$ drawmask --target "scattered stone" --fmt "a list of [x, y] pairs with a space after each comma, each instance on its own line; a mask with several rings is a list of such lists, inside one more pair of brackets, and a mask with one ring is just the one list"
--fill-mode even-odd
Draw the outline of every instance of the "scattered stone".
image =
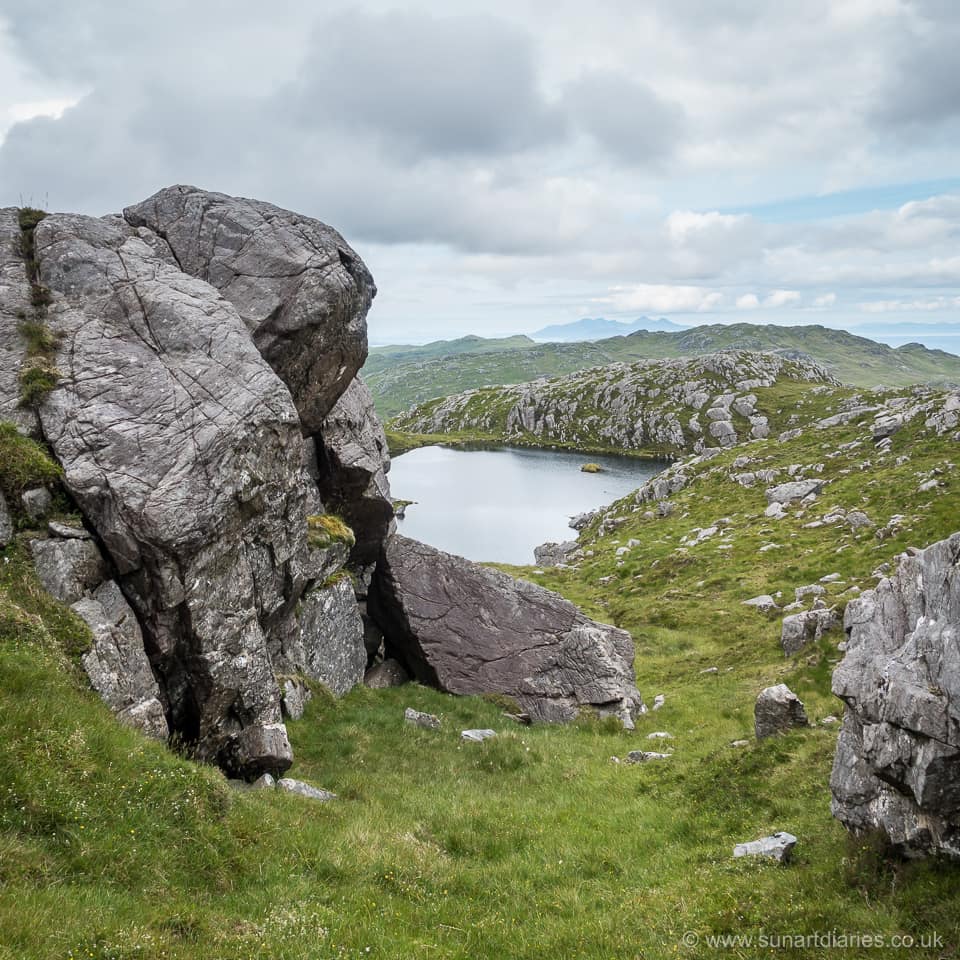
[[841, 580], [841, 574], [837, 573], [833, 573], [824, 576], [820, 578], [820, 583], [835, 583]]
[[363, 683], [370, 689], [381, 689], [399, 686], [410, 682], [410, 675], [400, 662], [394, 659], [387, 659], [376, 665], [366, 672]]
[[661, 694], [657, 694], [654, 698], [652, 706], [652, 710], [655, 711], [659, 710], [664, 705], [665, 701], [665, 695]]
[[714, 666], [700, 670], [700, 674], [716, 674], [719, 672], [718, 667]]
[[779, 503], [788, 504], [819, 494], [823, 488], [825, 481], [821, 480], [805, 480], [790, 482], [769, 488], [764, 492], [769, 504]]
[[761, 739], [786, 732], [792, 728], [808, 726], [808, 721], [802, 701], [783, 683], [765, 689], [759, 694], [755, 706], [755, 732], [757, 739]]
[[775, 614], [781, 609], [772, 596], [768, 595], [762, 595], [741, 602], [742, 604], [754, 607], [760, 612], [768, 615]]
[[52, 506], [52, 498], [50, 493], [46, 488], [40, 487], [24, 491], [21, 495], [21, 503], [24, 511], [31, 520], [37, 521], [43, 518], [50, 510]]
[[744, 739], [739, 739], [731, 742], [730, 746], [734, 748], [741, 748], [749, 746], [751, 741]]
[[77, 539], [86, 540], [91, 539], [90, 533], [82, 527], [70, 526], [57, 521], [52, 520], [48, 522], [48, 530], [51, 535], [63, 539]]
[[263, 790], [274, 789], [277, 783], [275, 779], [269, 772], [264, 773], [251, 784], [251, 789], [258, 790]]
[[423, 712], [418, 711], [411, 708], [406, 708], [404, 714], [404, 718], [407, 723], [418, 726], [425, 729], [435, 730], [439, 730], [441, 726], [441, 721], [437, 716]]
[[461, 732], [461, 740], [467, 742], [480, 742], [497, 736], [496, 731], [489, 729], [469, 729]]
[[795, 600], [800, 601], [809, 596], [819, 597], [824, 595], [826, 591], [824, 587], [818, 584], [813, 584], [795, 588]]
[[671, 758], [673, 754], [635, 750], [629, 752], [626, 758], [626, 762], [632, 764], [644, 763], [649, 761], [666, 760]]
[[647, 739], [652, 740], [656, 739], [669, 740], [674, 739], [673, 735], [664, 731], [655, 731], [647, 734]]
[[750, 856], [760, 856], [773, 859], [780, 863], [787, 863], [797, 842], [797, 838], [791, 834], [784, 832], [780, 832], [771, 836], [736, 845], [733, 854], [735, 858]]
[[833, 715], [829, 715], [823, 718], [820, 722], [821, 725], [827, 726], [835, 724], [839, 721], [837, 717]]
[[277, 781], [276, 786], [280, 789], [310, 799], [322, 802], [326, 802], [332, 800], [337, 799], [337, 795], [329, 791], [312, 786], [302, 781], [290, 778], [282, 778]]

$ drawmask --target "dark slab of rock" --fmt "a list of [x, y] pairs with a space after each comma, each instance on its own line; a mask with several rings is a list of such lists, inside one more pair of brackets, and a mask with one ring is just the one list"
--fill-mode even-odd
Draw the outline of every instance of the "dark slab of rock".
[[634, 684], [632, 639], [625, 631], [587, 619], [575, 606], [554, 593], [398, 535], [386, 543], [369, 595], [368, 608], [384, 632], [389, 652], [403, 661], [419, 681], [459, 694], [501, 693], [513, 697], [524, 711], [539, 721], [569, 721], [584, 707], [621, 717], [628, 727], [643, 704]]
[[172, 186], [123, 211], [125, 220], [134, 227], [146, 228], [163, 239], [179, 269], [212, 285], [234, 306], [262, 355], [289, 388], [307, 434], [314, 434], [367, 358], [366, 315], [377, 289], [364, 263], [336, 230], [318, 221], [260, 201], [232, 197], [187, 186]]
[[[104, 583], [91, 596], [74, 602], [71, 607], [88, 625], [93, 635], [93, 646], [82, 656], [81, 661], [93, 687], [121, 721], [159, 739], [166, 739], [169, 733], [164, 709], [160, 701], [160, 692], [146, 653], [142, 633], [134, 613], [116, 583], [112, 580]], [[85, 541], [68, 541], [68, 543], [89, 543]]]
[[371, 392], [360, 378], [355, 378], [326, 417], [316, 438], [317, 476], [321, 496], [329, 510], [339, 513], [354, 532], [356, 539], [350, 558], [353, 564], [366, 565], [376, 561], [382, 543], [394, 528], [394, 509], [387, 477], [390, 461], [384, 431], [375, 411]]
[[939, 853], [960, 859], [960, 549], [959, 533], [914, 554], [902, 556], [896, 573], [848, 604], [845, 619], [848, 651], [833, 676], [833, 691], [847, 705], [831, 778], [833, 814], [853, 831], [879, 830], [903, 853], [911, 856]]

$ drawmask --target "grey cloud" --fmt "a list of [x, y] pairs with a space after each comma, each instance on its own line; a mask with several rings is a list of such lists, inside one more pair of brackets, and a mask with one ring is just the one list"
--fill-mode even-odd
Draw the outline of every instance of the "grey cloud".
[[318, 27], [311, 50], [291, 93], [305, 119], [320, 113], [348, 128], [362, 128], [416, 155], [507, 152], [553, 141], [562, 135], [563, 125], [559, 112], [546, 102], [538, 89], [534, 49], [526, 31], [491, 17], [437, 17], [409, 12], [393, 12], [381, 15], [355, 13], [334, 18]]
[[612, 71], [591, 71], [583, 74], [567, 88], [564, 101], [575, 123], [618, 159], [631, 166], [655, 166], [674, 151], [683, 133], [684, 116], [681, 108], [660, 98], [649, 86]]

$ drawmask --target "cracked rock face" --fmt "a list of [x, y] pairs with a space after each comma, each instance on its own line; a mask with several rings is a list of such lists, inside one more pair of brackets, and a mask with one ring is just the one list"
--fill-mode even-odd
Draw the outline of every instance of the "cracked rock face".
[[620, 716], [628, 727], [643, 704], [634, 684], [632, 639], [625, 631], [587, 619], [575, 606], [554, 593], [395, 534], [386, 544], [369, 596], [368, 608], [385, 634], [389, 654], [397, 655], [420, 681], [457, 694], [501, 693], [510, 696], [536, 721], [561, 722], [573, 719], [581, 709], [591, 706], [603, 714]]
[[340, 514], [355, 533], [356, 542], [351, 552], [351, 562], [366, 566], [376, 561], [382, 543], [395, 528], [393, 507], [387, 475], [390, 467], [390, 460], [383, 428], [375, 412], [372, 397], [365, 383], [358, 377], [353, 380], [326, 418], [316, 439], [318, 483], [323, 501], [330, 509]]
[[284, 618], [311, 576], [305, 517], [319, 508], [316, 491], [305, 472], [300, 422], [288, 390], [258, 352], [238, 311], [205, 281], [186, 276], [120, 221], [54, 214], [43, 221], [35, 232], [42, 279], [54, 294], [48, 324], [63, 337], [57, 361], [62, 379], [39, 409], [44, 434], [66, 473], [63, 481], [103, 543], [143, 627], [147, 649], [165, 691], [172, 729], [197, 742], [200, 754], [235, 774], [249, 775], [287, 767], [292, 757], [280, 719], [280, 696], [267, 655], [266, 632]]
[[847, 706], [831, 778], [833, 814], [852, 830], [880, 829], [901, 852], [911, 856], [938, 853], [960, 858], [960, 532], [912, 556], [902, 556], [897, 573], [849, 604], [846, 611], [847, 653], [833, 676], [833, 691]]
[[318, 221], [260, 201], [232, 197], [187, 186], [173, 186], [123, 211], [125, 220], [135, 228], [146, 228], [164, 241], [172, 259], [183, 272], [208, 282], [230, 302], [252, 335], [255, 346], [291, 391], [306, 434], [315, 433], [363, 364], [367, 356], [366, 314], [377, 289], [364, 263], [336, 230]]

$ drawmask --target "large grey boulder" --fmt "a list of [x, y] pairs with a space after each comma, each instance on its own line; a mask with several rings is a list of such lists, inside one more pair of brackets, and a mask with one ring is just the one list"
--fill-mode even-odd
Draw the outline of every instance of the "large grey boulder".
[[760, 739], [787, 732], [792, 728], [809, 726], [803, 702], [783, 683], [764, 689], [758, 696], [755, 705], [755, 736]]
[[351, 561], [364, 566], [376, 561], [382, 543], [394, 528], [394, 512], [387, 475], [390, 460], [383, 428], [376, 414], [369, 389], [360, 378], [355, 378], [325, 418], [316, 439], [317, 478], [322, 498], [328, 509], [339, 513], [354, 531], [356, 542], [351, 552]]
[[306, 538], [306, 517], [320, 509], [316, 490], [303, 469], [305, 456], [299, 419], [288, 390], [260, 355], [236, 309], [205, 281], [186, 276], [121, 221], [53, 214], [35, 232], [42, 279], [54, 294], [48, 324], [63, 337], [58, 362], [62, 378], [39, 409], [47, 442], [65, 470], [64, 483], [106, 549], [141, 622], [165, 694], [174, 731], [197, 743], [198, 754], [243, 777], [287, 768], [292, 757], [280, 716], [280, 695], [267, 654], [266, 634], [286, 618], [312, 574]]
[[853, 831], [880, 830], [906, 855], [938, 853], [960, 858], [960, 645], [960, 537], [958, 533], [915, 554], [902, 556], [896, 573], [848, 604], [846, 613], [847, 653], [833, 676], [833, 691], [847, 705], [831, 778], [833, 814]]
[[169, 733], [164, 709], [160, 701], [160, 692], [145, 650], [142, 633], [134, 613], [116, 583], [112, 580], [104, 583], [91, 596], [73, 603], [72, 608], [88, 625], [93, 636], [92, 648], [82, 656], [82, 663], [93, 687], [121, 721], [159, 739], [166, 739]]
[[634, 683], [632, 638], [625, 631], [587, 619], [575, 606], [554, 593], [401, 536], [392, 536], [385, 546], [369, 595], [368, 608], [384, 633], [389, 654], [399, 657], [420, 681], [457, 694], [501, 693], [515, 698], [522, 711], [539, 721], [569, 721], [585, 707], [620, 716], [628, 727], [643, 704]]
[[163, 239], [180, 270], [210, 283], [231, 303], [251, 334], [256, 347], [289, 388], [307, 434], [315, 433], [363, 364], [367, 351], [365, 316], [377, 289], [364, 263], [336, 230], [318, 221], [259, 201], [232, 197], [187, 186], [172, 186], [125, 210], [124, 217], [134, 228], [146, 228]]
[[36, 572], [44, 589], [59, 601], [73, 604], [108, 578], [108, 570], [103, 557], [96, 545], [91, 540], [78, 540], [45, 539], [31, 541], [30, 546]]
[[298, 610], [278, 648], [271, 651], [274, 668], [282, 672], [296, 672], [321, 682], [336, 696], [341, 696], [363, 680], [367, 657], [364, 641], [364, 628], [350, 578], [344, 577], [331, 584], [315, 588], [304, 594], [298, 605]]
[[785, 655], [790, 656], [798, 652], [808, 644], [819, 641], [825, 632], [839, 625], [839, 619], [835, 609], [823, 607], [805, 611], [785, 617], [782, 623], [781, 634], [781, 642]]

